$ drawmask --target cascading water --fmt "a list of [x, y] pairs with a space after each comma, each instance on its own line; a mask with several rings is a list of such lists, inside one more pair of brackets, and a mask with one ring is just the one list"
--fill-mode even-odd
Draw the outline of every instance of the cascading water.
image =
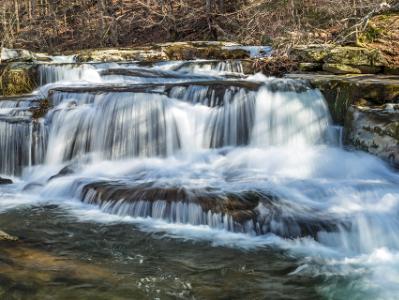
[[[172, 66], [156, 65], [146, 70], [127, 64], [94, 66], [43, 65], [40, 70], [42, 84], [47, 84], [48, 98], [52, 106], [44, 116], [38, 117], [31, 113], [32, 101], [11, 99], [0, 101], [0, 174], [22, 176], [0, 196], [0, 211], [11, 209], [9, 189], [27, 202], [36, 205], [42, 201], [60, 206], [83, 222], [133, 222], [145, 231], [166, 232], [170, 236], [212, 241], [216, 245], [251, 248], [260, 251], [266, 247], [283, 249], [286, 261], [295, 258], [295, 264], [277, 271], [288, 277], [308, 278], [319, 296], [329, 299], [394, 299], [399, 292], [399, 222], [397, 218], [399, 207], [399, 176], [380, 160], [364, 153], [345, 151], [340, 145], [322, 94], [301, 82], [255, 76], [240, 80], [222, 77], [225, 72], [243, 72], [236, 62], [180, 62]], [[116, 69], [127, 76], [134, 74], [129, 82], [108, 78]], [[196, 79], [188, 73], [212, 70], [212, 77]], [[173, 70], [174, 74], [158, 72], [160, 68]], [[95, 77], [96, 84], [79, 83]], [[75, 81], [68, 85], [58, 81]], [[145, 80], [139, 80], [141, 71]]]
[[100, 77], [95, 67], [88, 64], [61, 64], [57, 65], [51, 64], [44, 64], [39, 66], [38, 72], [39, 74], [39, 81], [40, 85], [43, 85], [56, 82], [63, 81], [76, 80], [93, 82], [100, 81]]

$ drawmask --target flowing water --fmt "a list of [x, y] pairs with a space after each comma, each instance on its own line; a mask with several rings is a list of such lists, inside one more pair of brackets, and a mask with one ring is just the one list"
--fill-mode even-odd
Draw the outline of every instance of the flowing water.
[[[0, 100], [0, 175], [14, 179], [14, 184], [0, 186], [0, 229], [21, 238], [16, 242], [0, 242], [0, 299], [191, 299], [399, 299], [399, 175], [382, 161], [365, 153], [344, 150], [340, 141], [341, 129], [332, 123], [326, 103], [321, 93], [298, 81], [243, 75], [239, 62], [192, 61], [186, 62], [156, 63], [147, 67], [137, 63], [83, 64], [47, 64], [39, 67], [39, 80], [42, 86], [30, 97]], [[33, 111], [42, 106], [43, 98], [48, 99], [49, 110], [38, 116]]]

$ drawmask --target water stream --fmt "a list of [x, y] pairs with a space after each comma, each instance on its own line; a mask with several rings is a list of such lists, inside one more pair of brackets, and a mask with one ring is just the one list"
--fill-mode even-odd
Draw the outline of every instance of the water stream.
[[[399, 175], [382, 161], [365, 153], [345, 150], [340, 140], [342, 130], [333, 124], [322, 93], [299, 81], [243, 75], [239, 62], [191, 61], [164, 63], [143, 66], [136, 63], [86, 64], [46, 64], [39, 68], [40, 87], [30, 99], [9, 99], [0, 101], [0, 175], [14, 180], [13, 184], [0, 186], [0, 229], [22, 238], [15, 246], [7, 244], [0, 246], [0, 298], [13, 299], [131, 299], [399, 299]], [[40, 105], [41, 98], [48, 99], [51, 108], [38, 119], [31, 111]]]

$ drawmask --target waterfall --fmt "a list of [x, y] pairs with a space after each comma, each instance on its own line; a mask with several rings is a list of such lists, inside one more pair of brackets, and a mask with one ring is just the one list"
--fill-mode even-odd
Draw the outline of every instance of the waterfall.
[[62, 81], [80, 81], [97, 82], [101, 81], [101, 78], [97, 71], [95, 67], [88, 64], [43, 64], [38, 67], [39, 78], [39, 82], [41, 86], [51, 83]]
[[219, 73], [223, 72], [236, 73], [243, 73], [243, 69], [242, 65], [240, 61], [232, 60], [227, 61], [198, 61], [186, 62], [176, 67], [175, 70], [180, 72], [191, 73], [204, 73], [208, 72]]
[[23, 169], [24, 168], [43, 162], [43, 157], [45, 152], [46, 142], [46, 137], [45, 128], [42, 122], [33, 122], [29, 119], [25, 118], [9, 118], [5, 117], [0, 119], [0, 151], [2, 154], [0, 157], [0, 174], [13, 175], [20, 175]]
[[326, 104], [322, 99], [324, 98], [319, 91], [311, 90], [299, 93], [294, 92], [278, 93], [273, 93], [264, 88], [258, 96], [256, 111], [255, 126], [252, 133], [252, 145], [265, 147], [273, 145], [296, 144], [312, 144], [334, 142], [334, 132], [331, 127], [331, 121], [328, 112], [328, 108]]
[[[35, 205], [37, 200], [52, 203], [81, 218], [102, 222], [134, 222], [145, 228], [174, 236], [207, 239], [228, 244], [249, 243], [255, 247], [272, 245], [298, 260], [298, 268], [291, 273], [310, 277], [325, 276], [327, 284], [335, 276], [349, 278], [356, 274], [359, 285], [366, 286], [374, 277], [382, 278], [391, 286], [396, 285], [394, 268], [386, 261], [391, 260], [399, 264], [398, 214], [399, 210], [399, 176], [382, 161], [365, 153], [345, 150], [341, 144], [342, 128], [333, 125], [325, 99], [319, 91], [300, 81], [225, 73], [243, 71], [239, 62], [189, 61], [190, 62], [158, 63], [139, 68], [132, 64], [101, 64], [97, 65], [47, 64], [39, 68], [41, 83], [49, 93], [40, 93], [43, 88], [30, 97], [2, 98], [0, 104], [0, 174], [18, 177], [18, 182], [8, 188], [16, 195], [24, 195]], [[376, 267], [368, 261], [377, 256], [384, 268]], [[34, 114], [35, 109], [44, 107], [44, 114]], [[393, 272], [393, 277], [386, 276], [385, 270]], [[4, 196], [0, 192], [0, 210]]]
[[313, 91], [301, 93], [297, 97], [291, 92], [269, 92], [266, 86], [258, 92], [232, 86], [213, 88], [206, 86], [187, 85], [173, 87], [166, 96], [161, 93], [141, 93], [127, 92], [83, 93], [55, 92], [51, 94], [51, 102], [58, 106], [48, 115], [47, 122], [50, 126], [49, 131], [49, 149], [53, 149], [47, 156], [47, 163], [59, 163], [87, 153], [95, 153], [100, 155], [101, 159], [117, 159], [142, 156], [146, 157], [175, 155], [178, 150], [193, 153], [201, 149], [217, 148], [252, 144], [261, 146], [285, 144], [293, 142], [311, 144], [327, 140], [328, 127], [330, 122], [327, 108], [321, 95]]

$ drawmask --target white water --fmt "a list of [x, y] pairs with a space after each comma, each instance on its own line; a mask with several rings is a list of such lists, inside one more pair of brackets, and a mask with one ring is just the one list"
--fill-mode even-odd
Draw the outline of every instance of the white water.
[[[80, 219], [98, 222], [129, 222], [138, 224], [145, 230], [164, 232], [169, 235], [197, 240], [210, 240], [213, 244], [251, 249], [262, 247], [277, 247], [300, 259], [303, 263], [292, 273], [307, 276], [325, 276], [327, 282], [319, 288], [321, 293], [333, 299], [395, 299], [399, 292], [399, 176], [379, 159], [361, 152], [349, 152], [339, 148], [324, 99], [318, 91], [299, 88], [297, 83], [264, 78], [257, 75], [248, 81], [264, 81], [264, 86], [255, 92], [242, 87], [226, 88], [223, 97], [216, 97], [216, 90], [204, 86], [175, 87], [168, 91], [158, 88], [150, 93], [118, 91], [96, 92], [54, 92], [52, 98], [55, 108], [48, 113], [44, 121], [49, 132], [48, 141], [43, 138], [38, 153], [46, 153], [43, 164], [32, 163], [32, 144], [31, 123], [13, 123], [0, 121], [0, 147], [4, 153], [0, 173], [14, 175], [19, 164], [9, 163], [19, 159], [26, 168], [16, 184], [0, 190], [0, 210], [41, 202], [51, 202], [63, 206]], [[225, 204], [219, 212], [214, 203], [230, 203], [231, 194], [244, 201], [258, 201], [253, 209], [255, 216], [241, 222], [233, 208]], [[80, 73], [61, 70], [61, 80], [76, 81], [83, 80]], [[337, 276], [342, 276], [354, 284], [342, 289], [332, 280]], [[66, 165], [72, 170], [67, 174], [47, 181]], [[254, 192], [263, 199], [242, 196], [241, 192]], [[175, 193], [176, 189], [188, 191], [182, 196]], [[92, 76], [106, 85], [106, 79]], [[12, 108], [14, 104], [10, 103], [3, 106]]]

